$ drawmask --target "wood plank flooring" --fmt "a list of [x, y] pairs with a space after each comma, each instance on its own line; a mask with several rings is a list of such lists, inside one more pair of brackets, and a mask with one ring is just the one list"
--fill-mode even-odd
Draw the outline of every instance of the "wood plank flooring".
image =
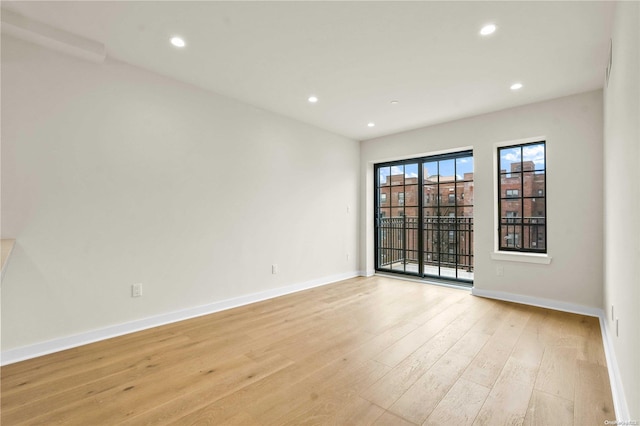
[[474, 297], [468, 291], [379, 277], [354, 279], [45, 356], [1, 368], [1, 422], [2, 426], [29, 424], [110, 425], [200, 424], [259, 425], [571, 425], [601, 425], [615, 417], [599, 325], [596, 318]]

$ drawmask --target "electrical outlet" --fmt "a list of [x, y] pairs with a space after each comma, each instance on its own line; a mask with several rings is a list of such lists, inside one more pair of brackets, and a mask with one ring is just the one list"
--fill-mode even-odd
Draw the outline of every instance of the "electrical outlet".
[[142, 283], [136, 283], [131, 286], [131, 297], [141, 297], [142, 295]]
[[496, 266], [496, 275], [499, 276], [503, 276], [504, 274], [504, 267], [500, 265], [498, 266]]
[[277, 264], [272, 264], [272, 274], [278, 274], [279, 270], [279, 265]]

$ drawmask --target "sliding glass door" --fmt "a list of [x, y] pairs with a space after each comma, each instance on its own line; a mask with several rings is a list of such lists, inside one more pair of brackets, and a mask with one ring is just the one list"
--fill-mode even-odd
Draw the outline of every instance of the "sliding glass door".
[[406, 274], [422, 277], [434, 277], [471, 283], [473, 279], [473, 158], [471, 150], [458, 153], [375, 165], [375, 232], [376, 270]]

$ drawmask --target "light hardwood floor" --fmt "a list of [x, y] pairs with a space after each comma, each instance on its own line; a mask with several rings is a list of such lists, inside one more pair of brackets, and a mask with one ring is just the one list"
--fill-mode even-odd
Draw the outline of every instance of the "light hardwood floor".
[[353, 279], [190, 320], [132, 334], [3, 367], [1, 371], [1, 425], [30, 424], [124, 425], [165, 424], [295, 425], [308, 424], [361, 425], [465, 425], [601, 425], [615, 417], [598, 319], [471, 296], [468, 291], [378, 277]]

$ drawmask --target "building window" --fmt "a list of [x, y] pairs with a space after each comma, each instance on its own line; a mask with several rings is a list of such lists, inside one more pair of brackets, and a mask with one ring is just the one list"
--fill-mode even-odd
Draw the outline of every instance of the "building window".
[[449, 204], [455, 204], [455, 194], [449, 194], [448, 197], [449, 199], [448, 200]]
[[380, 196], [380, 200], [381, 204], [386, 204], [387, 200], [387, 194], [385, 193], [381, 193]]
[[505, 235], [504, 238], [504, 245], [508, 247], [518, 247], [519, 245], [520, 235], [518, 234], [510, 233]]
[[398, 195], [398, 205], [404, 205], [405, 193], [403, 192], [399, 192]]
[[498, 239], [498, 250], [543, 253], [547, 253], [546, 226], [546, 149], [544, 140], [536, 142], [498, 147], [497, 153], [499, 167], [498, 174], [498, 191], [499, 197], [497, 201], [499, 216]]

